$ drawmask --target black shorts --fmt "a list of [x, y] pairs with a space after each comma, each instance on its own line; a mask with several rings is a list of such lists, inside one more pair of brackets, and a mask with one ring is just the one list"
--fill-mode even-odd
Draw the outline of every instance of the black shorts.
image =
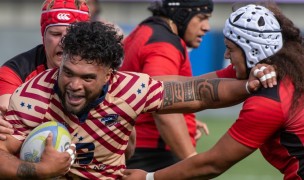
[[162, 149], [144, 148], [136, 148], [134, 154], [131, 158], [132, 159], [127, 160], [126, 165], [128, 169], [140, 169], [144, 170], [148, 172], [153, 172], [157, 170], [161, 169], [176, 163], [180, 160], [170, 151]]

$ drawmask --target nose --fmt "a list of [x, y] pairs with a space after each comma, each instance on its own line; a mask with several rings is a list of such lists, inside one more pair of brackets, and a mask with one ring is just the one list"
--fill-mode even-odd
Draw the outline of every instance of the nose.
[[66, 34], [67, 33], [62, 33], [59, 43], [59, 46], [62, 47], [62, 43], [64, 38]]
[[62, 44], [64, 37], [62, 36], [59, 41], [58, 45], [61, 49], [62, 48]]
[[230, 59], [230, 55], [229, 50], [226, 49], [224, 53], [224, 58], [226, 59]]
[[68, 85], [68, 86], [70, 90], [76, 91], [82, 88], [82, 83], [80, 78], [76, 77], [72, 77], [71, 79], [70, 77], [70, 81]]
[[207, 19], [206, 19], [203, 21], [202, 22], [201, 29], [206, 32], [210, 31], [211, 28], [208, 17]]

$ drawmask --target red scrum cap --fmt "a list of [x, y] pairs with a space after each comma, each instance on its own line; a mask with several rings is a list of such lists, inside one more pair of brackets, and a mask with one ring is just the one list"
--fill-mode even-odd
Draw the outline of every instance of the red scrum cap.
[[89, 21], [90, 16], [89, 15], [89, 9], [85, 1], [86, 0], [46, 0], [43, 5], [42, 8], [41, 18], [40, 22], [41, 26], [41, 30], [42, 36], [44, 36], [46, 29], [51, 26], [62, 25], [68, 25], [74, 22], [81, 21]]

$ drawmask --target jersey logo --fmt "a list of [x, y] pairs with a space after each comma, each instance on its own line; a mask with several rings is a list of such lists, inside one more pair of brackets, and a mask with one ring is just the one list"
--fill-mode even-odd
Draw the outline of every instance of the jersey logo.
[[68, 13], [59, 13], [58, 12], [57, 17], [58, 20], [69, 21], [71, 19], [70, 16], [70, 14]]
[[118, 119], [118, 114], [110, 114], [108, 115], [107, 115], [101, 119], [101, 122], [104, 122], [106, 126], [112, 126], [118, 123], [119, 122]]

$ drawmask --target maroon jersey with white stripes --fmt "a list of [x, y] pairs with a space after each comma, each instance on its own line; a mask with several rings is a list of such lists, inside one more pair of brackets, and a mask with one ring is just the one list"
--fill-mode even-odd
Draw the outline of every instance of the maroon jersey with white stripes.
[[108, 84], [104, 86], [102, 96], [90, 105], [92, 108], [85, 113], [79, 116], [73, 115], [65, 111], [58, 95], [58, 88], [57, 84], [58, 70], [52, 69], [44, 72], [19, 87], [12, 96], [6, 118], [15, 127], [14, 137], [21, 141], [24, 140], [31, 130], [40, 124], [47, 121], [57, 121], [63, 123], [67, 128], [73, 137], [72, 141], [76, 142], [77, 158], [68, 176], [74, 177], [78, 176], [90, 179], [119, 179], [125, 166], [125, 161], [124, 152], [136, 118], [141, 113], [155, 111], [160, 108], [162, 102], [163, 90], [163, 86], [162, 82], [151, 79], [148, 75], [144, 74], [127, 72], [119, 72], [113, 75]]
[[[304, 130], [304, 109], [300, 106], [297, 107], [297, 111], [290, 113], [289, 110], [294, 90], [293, 84], [287, 78], [283, 81], [279, 82], [279, 84], [273, 88], [262, 89], [245, 101], [243, 107], [237, 120], [229, 130], [229, 134], [237, 141], [252, 148], [259, 148], [266, 160], [284, 174], [284, 180], [300, 180], [304, 179]], [[303, 96], [300, 100], [303, 101]]]

